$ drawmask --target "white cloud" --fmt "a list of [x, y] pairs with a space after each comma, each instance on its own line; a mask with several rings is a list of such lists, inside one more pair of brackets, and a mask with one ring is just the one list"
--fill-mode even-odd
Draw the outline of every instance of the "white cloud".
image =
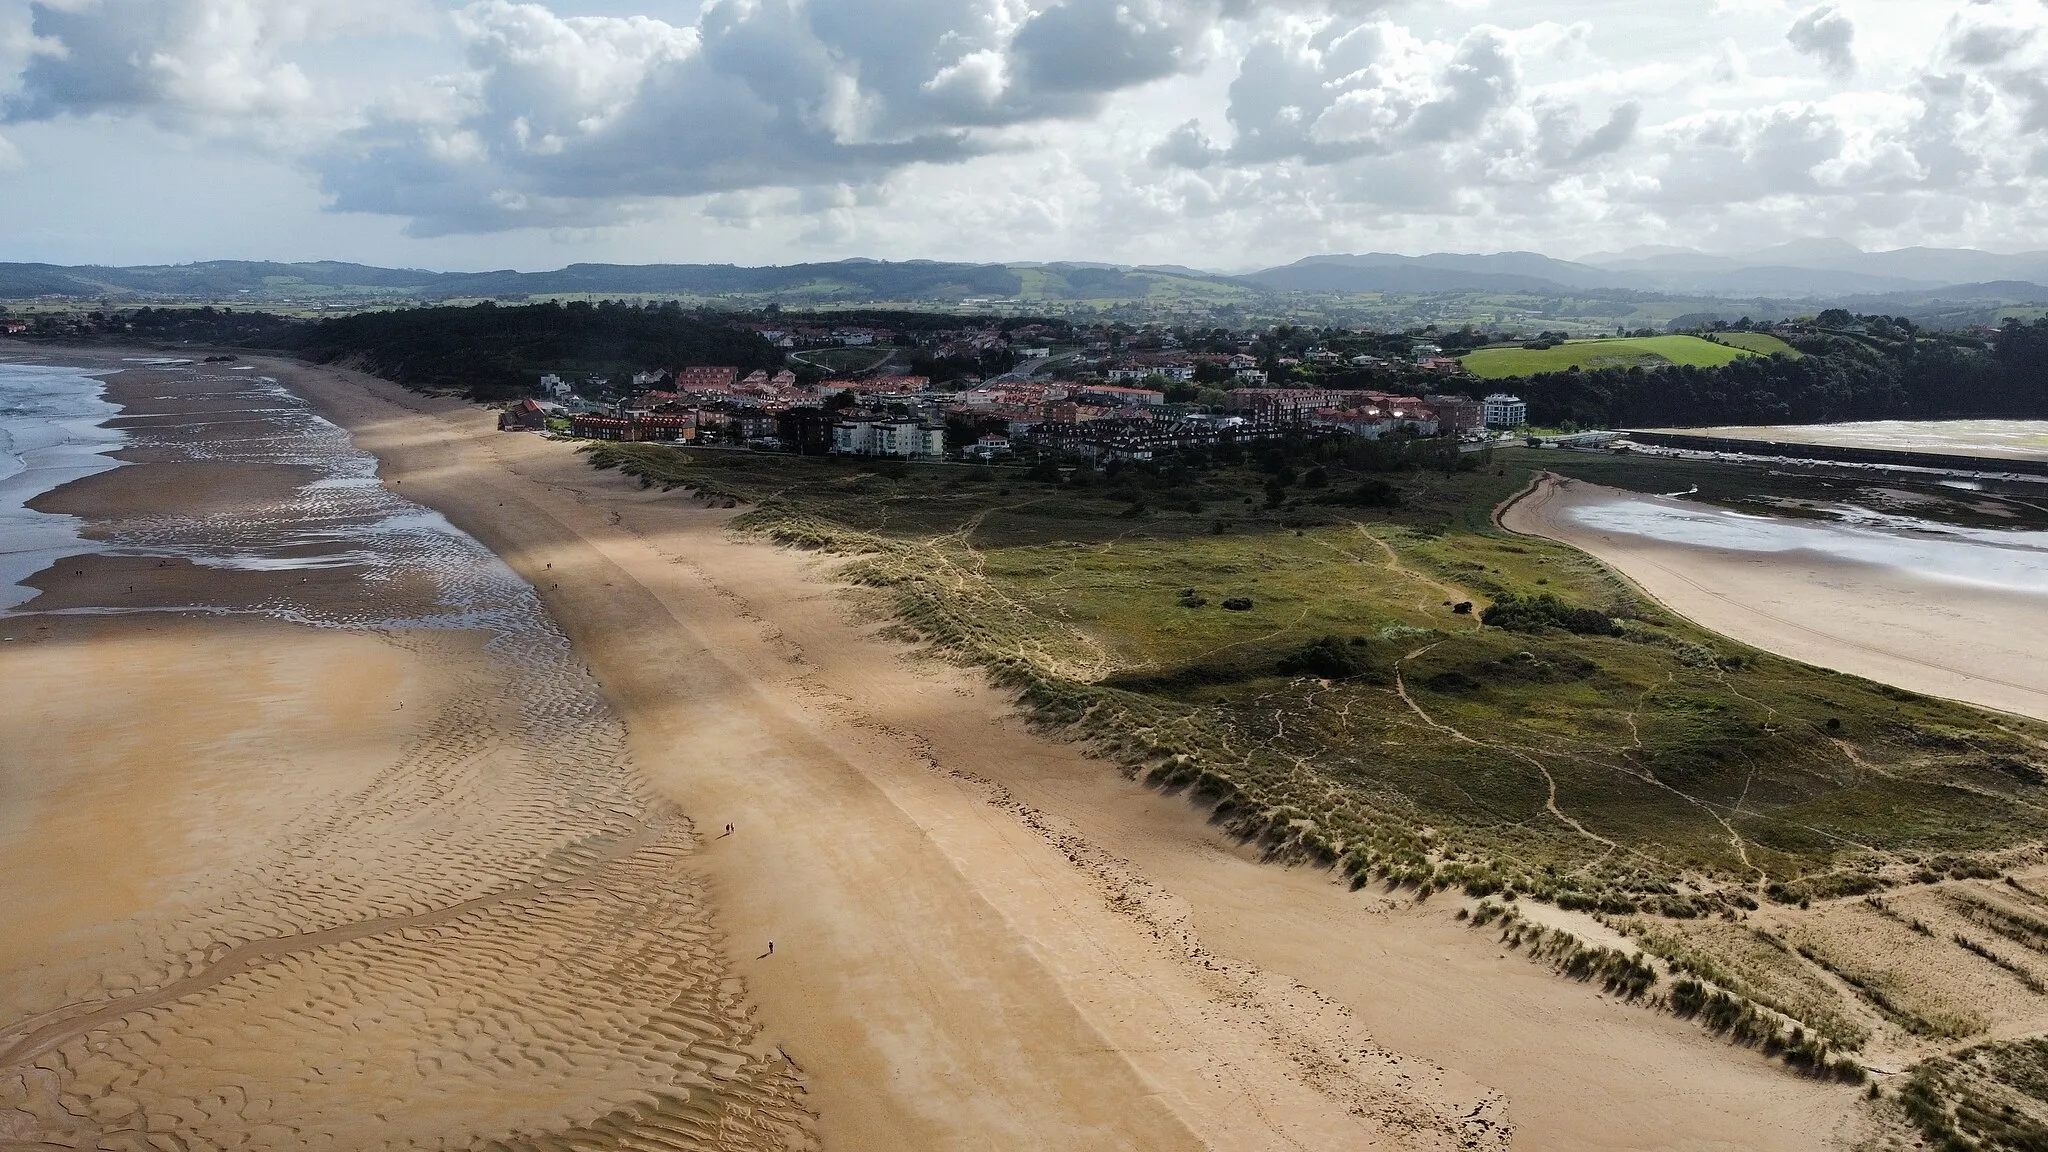
[[974, 5], [912, 0], [886, 5], [846, 0], [716, 0], [690, 28], [643, 17], [562, 17], [538, 5], [482, 0], [457, 14], [469, 66], [455, 86], [462, 96], [436, 117], [388, 110], [324, 151], [317, 162], [338, 209], [406, 215], [422, 233], [630, 219], [654, 199], [776, 186], [871, 185], [907, 165], [956, 163], [998, 146], [993, 131], [1011, 125], [1092, 115], [1112, 92], [1171, 75], [1191, 65], [1217, 11], [1196, 0], [1061, 0], [1031, 11], [997, 0]]
[[1829, 71], [1839, 76], [1846, 76], [1855, 72], [1856, 62], [1853, 48], [1855, 24], [1833, 4], [1825, 4], [1808, 9], [1797, 18], [1786, 33], [1786, 40], [1798, 51], [1819, 58]]
[[[1740, 235], [1745, 246], [1825, 230], [1863, 240], [2048, 243], [2048, 6], [2037, 0], [1715, 1], [1705, 15], [1557, 0], [1422, 6], [1232, 0], [707, 0], [693, 17], [567, 15], [567, 4], [480, 0], [452, 10], [413, 0], [46, 0], [4, 45], [24, 62], [3, 110], [31, 170], [51, 146], [33, 123], [58, 120], [83, 150], [115, 119], [155, 125], [170, 137], [221, 139], [314, 175], [333, 210], [401, 221], [418, 238], [508, 233], [647, 253], [629, 237], [669, 237], [668, 258], [715, 251], [759, 260], [841, 255], [1079, 258], [1241, 265], [1348, 247], [1582, 250]], [[370, 94], [341, 52], [375, 53], [379, 45], [414, 51], [420, 65], [386, 69]]]
[[203, 131], [246, 131], [272, 138], [319, 126], [326, 116], [305, 73], [293, 57], [293, 51], [324, 40], [415, 27], [421, 10], [415, 0], [350, 0], [345, 5], [316, 0], [51, 0], [32, 4], [27, 60], [16, 92], [0, 104], [7, 120], [18, 122], [97, 113], [142, 114], [172, 126]]

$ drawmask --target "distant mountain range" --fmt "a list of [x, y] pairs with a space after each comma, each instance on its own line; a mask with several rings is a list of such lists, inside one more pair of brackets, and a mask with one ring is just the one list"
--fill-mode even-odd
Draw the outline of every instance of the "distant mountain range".
[[1286, 266], [1255, 272], [1239, 279], [1282, 291], [1340, 292], [1515, 291], [1629, 291], [1744, 298], [1825, 299], [1892, 293], [1923, 293], [1959, 287], [2023, 285], [2032, 296], [2048, 295], [2048, 252], [2003, 255], [1967, 249], [1912, 248], [1868, 253], [1842, 241], [1819, 240], [1783, 245], [1740, 256], [1724, 256], [1677, 248], [1641, 248], [1565, 261], [1525, 251], [1484, 255], [1439, 253], [1416, 257], [1380, 253], [1312, 256]]
[[767, 267], [700, 264], [579, 264], [553, 271], [452, 273], [333, 262], [287, 263], [228, 261], [133, 267], [0, 263], [0, 299], [62, 298], [133, 303], [192, 300], [314, 303], [387, 299], [511, 299], [565, 295], [678, 296], [759, 304], [964, 302], [970, 300], [1131, 302], [1182, 306], [1267, 305], [1306, 294], [1313, 297], [1360, 297], [1376, 294], [1490, 293], [1545, 296], [1644, 294], [1691, 298], [1877, 304], [1890, 297], [1919, 304], [2048, 304], [2048, 252], [2003, 255], [1967, 249], [1912, 248], [1868, 253], [1841, 241], [1817, 239], [1731, 256], [1670, 247], [1641, 247], [1565, 261], [1532, 252], [1321, 255], [1243, 275], [1224, 275], [1176, 265], [1127, 266], [1080, 262], [985, 264], [861, 259]]

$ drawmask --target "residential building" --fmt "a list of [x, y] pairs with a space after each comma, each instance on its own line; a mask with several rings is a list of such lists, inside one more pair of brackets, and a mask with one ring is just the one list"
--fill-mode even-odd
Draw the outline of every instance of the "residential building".
[[520, 400], [500, 413], [499, 425], [500, 431], [546, 431], [546, 411], [534, 400], [529, 398]]
[[785, 446], [803, 455], [823, 455], [831, 451], [833, 444], [833, 416], [816, 406], [793, 406], [776, 414], [776, 434]]
[[673, 390], [680, 393], [691, 392], [730, 392], [738, 376], [738, 369], [733, 366], [693, 366], [681, 369], [676, 376]]
[[1486, 422], [1482, 404], [1463, 396], [1449, 395], [1432, 395], [1424, 397], [1424, 403], [1435, 412], [1439, 427], [1443, 432], [1461, 434], [1476, 433], [1483, 430]]
[[1082, 384], [1075, 390], [1079, 398], [1113, 406], [1156, 406], [1164, 403], [1165, 395], [1161, 391], [1106, 384]]
[[696, 413], [668, 415], [643, 414], [632, 416], [611, 416], [595, 414], [578, 414], [571, 417], [571, 435], [588, 439], [629, 442], [686, 440], [694, 438], [697, 424]]
[[1527, 422], [1527, 404], [1519, 397], [1503, 393], [1496, 393], [1487, 396], [1482, 402], [1484, 426], [1488, 428], [1510, 429], [1525, 426]]
[[1021, 431], [1013, 424], [1012, 435], [1039, 449], [1101, 462], [1112, 460], [1149, 461], [1159, 454], [1197, 446], [1215, 445], [1226, 440], [1241, 443], [1267, 440], [1286, 435], [1287, 427], [1275, 423], [1240, 421], [1221, 423], [1202, 420], [1104, 419], [1082, 422], [1048, 421]]
[[1010, 458], [1014, 451], [1011, 439], [1007, 436], [983, 435], [973, 444], [967, 446], [963, 451], [964, 458], [980, 460], [985, 462]]
[[1255, 388], [1231, 388], [1226, 394], [1226, 411], [1276, 416], [1331, 407], [1342, 407], [1364, 397], [1363, 393], [1324, 389]]
[[889, 456], [911, 459], [939, 459], [945, 457], [945, 427], [925, 424], [915, 420], [886, 418], [858, 418], [838, 421], [832, 428], [832, 452], [838, 454]]

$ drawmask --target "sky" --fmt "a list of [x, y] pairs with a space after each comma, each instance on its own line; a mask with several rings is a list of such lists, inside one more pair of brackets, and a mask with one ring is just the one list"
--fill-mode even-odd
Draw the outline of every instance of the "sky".
[[1872, 249], [1919, 245], [2048, 250], [2048, 0], [1411, 0], [473, 0], [0, 0], [0, 260], [130, 264], [219, 259], [336, 260], [455, 270], [552, 268], [573, 262], [766, 264], [835, 259], [1080, 260], [1244, 270], [1329, 252], [1536, 251], [1564, 258], [1658, 244], [1737, 253], [1796, 239], [1835, 237]]

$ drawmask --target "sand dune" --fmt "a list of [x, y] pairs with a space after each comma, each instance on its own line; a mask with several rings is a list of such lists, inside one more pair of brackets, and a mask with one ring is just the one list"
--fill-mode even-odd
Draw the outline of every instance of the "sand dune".
[[623, 718], [631, 751], [655, 788], [710, 829], [736, 823], [736, 834], [707, 841], [702, 858], [732, 964], [761, 1008], [762, 1035], [804, 1070], [826, 1147], [1221, 1147], [1814, 1148], [1851, 1126], [1854, 1092], [1795, 1078], [1682, 1022], [1616, 1003], [1499, 951], [1437, 908], [1347, 891], [1324, 875], [1256, 864], [1179, 800], [1150, 794], [1079, 751], [1032, 734], [980, 678], [875, 638], [831, 581], [831, 562], [727, 536], [729, 513], [589, 470], [565, 445], [493, 431], [489, 415], [341, 372], [274, 366], [384, 460], [386, 481], [446, 512], [536, 583]]

